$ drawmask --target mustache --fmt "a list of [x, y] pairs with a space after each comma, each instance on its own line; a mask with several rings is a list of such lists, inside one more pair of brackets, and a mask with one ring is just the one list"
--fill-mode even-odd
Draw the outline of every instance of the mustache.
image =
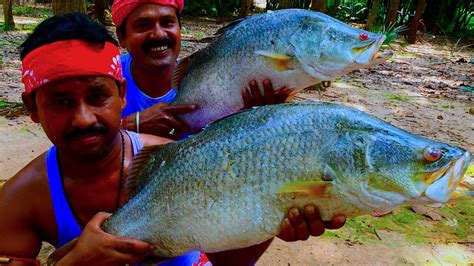
[[73, 139], [79, 137], [90, 134], [105, 134], [106, 132], [106, 127], [99, 123], [97, 123], [85, 129], [81, 128], [75, 128], [69, 132], [65, 134], [64, 138], [67, 140]]
[[152, 47], [161, 46], [167, 46], [169, 47], [175, 44], [175, 40], [174, 42], [170, 37], [166, 36], [164, 39], [160, 40], [153, 40], [145, 42], [142, 47], [143, 50], [146, 51], [152, 48]]

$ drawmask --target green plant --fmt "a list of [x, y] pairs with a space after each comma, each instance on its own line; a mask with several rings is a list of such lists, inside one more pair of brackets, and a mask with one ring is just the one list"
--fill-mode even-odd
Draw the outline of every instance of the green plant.
[[394, 42], [398, 37], [400, 32], [407, 30], [409, 28], [405, 25], [394, 26], [397, 24], [394, 22], [392, 23], [391, 23], [387, 26], [383, 26], [381, 30], [377, 31], [380, 33], [385, 35], [386, 37], [383, 44], [390, 44]]
[[18, 16], [32, 17], [36, 17], [45, 18], [50, 17], [53, 15], [51, 10], [47, 8], [42, 8], [34, 6], [28, 5], [18, 5], [14, 4], [12, 7], [12, 11], [13, 15]]
[[350, 2], [339, 6], [339, 9], [335, 16], [337, 16], [335, 17], [344, 21], [350, 20], [351, 21], [359, 21], [363, 20], [367, 16], [368, 8], [365, 3], [360, 2], [354, 3]]

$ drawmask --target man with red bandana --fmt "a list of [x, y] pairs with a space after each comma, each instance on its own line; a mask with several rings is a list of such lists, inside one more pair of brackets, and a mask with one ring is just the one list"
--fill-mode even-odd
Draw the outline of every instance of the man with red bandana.
[[127, 199], [123, 189], [125, 178], [134, 154], [146, 146], [162, 144], [171, 141], [160, 137], [119, 130], [122, 110], [125, 106], [125, 82], [123, 78], [117, 43], [108, 33], [105, 28], [93, 22], [84, 14], [72, 14], [48, 19], [41, 23], [21, 46], [22, 68], [22, 80], [26, 88], [22, 97], [33, 121], [39, 123], [54, 146], [33, 160], [0, 188], [0, 264], [5, 263], [12, 265], [39, 264], [35, 259], [39, 252], [43, 240], [59, 248], [73, 239], [79, 237], [77, 244], [57, 265], [87, 265], [96, 263], [113, 264], [135, 263], [142, 260], [151, 247], [148, 243], [107, 234], [100, 229], [101, 223]]
[[[127, 105], [123, 112], [123, 126], [128, 129], [175, 139], [180, 139], [189, 131], [189, 127], [176, 116], [181, 113], [194, 111], [196, 105], [172, 106], [167, 105], [175, 98], [177, 91], [172, 86], [172, 77], [180, 50], [181, 44], [181, 35], [180, 14], [184, 8], [183, 0], [115, 0], [112, 6], [112, 18], [117, 28], [117, 36], [122, 47], [127, 49], [128, 53], [120, 57], [124, 70], [124, 77], [127, 81]], [[274, 93], [269, 80], [263, 83], [265, 93], [262, 97], [255, 81], [251, 81], [249, 85], [251, 91], [243, 90], [242, 95], [246, 108], [253, 106], [283, 102], [289, 97], [291, 90], [283, 88]]]
[[[45, 153], [37, 157], [0, 188], [0, 263], [6, 262], [10, 265], [39, 264], [35, 259], [40, 251], [42, 240], [59, 248], [79, 236], [75, 246], [56, 264], [61, 265], [102, 265], [134, 264], [141, 261], [151, 249], [150, 244], [140, 241], [111, 235], [102, 231], [100, 227], [105, 219], [128, 199], [124, 192], [125, 179], [133, 157], [143, 147], [166, 143], [170, 140], [154, 136], [119, 130], [121, 113], [126, 104], [125, 95], [125, 86], [116, 42], [103, 27], [93, 22], [84, 14], [69, 14], [48, 19], [41, 23], [21, 46], [22, 78], [25, 88], [22, 98], [33, 121], [40, 123], [54, 146]], [[282, 234], [290, 239], [296, 235], [307, 238], [311, 232], [321, 234], [325, 227], [314, 210], [306, 209], [307, 224], [299, 213], [292, 213], [283, 221]], [[223, 264], [255, 261], [268, 243], [245, 249], [214, 254], [211, 258], [217, 264]], [[163, 265], [204, 265], [209, 263], [203, 253], [195, 252], [166, 261]], [[325, 226], [332, 228], [341, 227], [341, 220], [334, 219]]]

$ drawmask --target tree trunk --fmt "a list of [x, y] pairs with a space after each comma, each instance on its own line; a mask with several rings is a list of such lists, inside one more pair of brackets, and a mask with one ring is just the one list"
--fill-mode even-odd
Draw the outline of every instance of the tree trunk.
[[12, 1], [10, 0], [3, 0], [3, 4], [4, 20], [3, 30], [6, 31], [13, 30], [15, 29], [15, 25], [12, 12]]
[[377, 13], [378, 8], [380, 1], [381, 0], [374, 0], [371, 8], [367, 23], [365, 27], [366, 30], [371, 30], [373, 27]]
[[242, 18], [248, 16], [248, 12], [251, 4], [251, 0], [240, 0], [240, 6], [239, 17]]
[[101, 23], [105, 25], [106, 23], [105, 11], [107, 4], [107, 0], [95, 0], [94, 7], [94, 17]]
[[294, 1], [292, 0], [280, 0], [276, 1], [278, 2], [278, 9], [284, 9], [293, 8], [294, 6]]
[[335, 15], [338, 11], [338, 9], [340, 4], [340, 0], [335, 0], [331, 10], [331, 16], [335, 16]]
[[397, 18], [398, 10], [400, 2], [400, 0], [391, 0], [390, 3], [389, 10], [388, 8], [388, 13], [386, 18], [385, 25], [388, 26], [393, 23], [396, 22]]
[[416, 41], [417, 31], [419, 22], [423, 13], [425, 6], [425, 0], [418, 0], [417, 7], [414, 19], [413, 20], [410, 24], [409, 26], [408, 39], [408, 43], [410, 44], [414, 44]]
[[327, 1], [325, 0], [312, 0], [311, 3], [311, 10], [317, 11], [325, 13], [327, 12]]
[[81, 0], [53, 0], [52, 4], [53, 6], [53, 14], [56, 15], [61, 15], [67, 13], [76, 12], [85, 13], [86, 11], [85, 5], [85, 1]]

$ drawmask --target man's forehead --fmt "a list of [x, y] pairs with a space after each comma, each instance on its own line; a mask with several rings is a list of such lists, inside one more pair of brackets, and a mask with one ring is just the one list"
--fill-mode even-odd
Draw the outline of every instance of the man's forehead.
[[77, 77], [71, 77], [55, 81], [45, 84], [42, 88], [38, 88], [38, 92], [43, 91], [47, 93], [76, 94], [76, 93], [80, 94], [86, 91], [89, 92], [96, 90], [101, 90], [116, 89], [116, 81], [111, 78], [104, 76], [79, 76]]
[[157, 15], [157, 14], [161, 16], [170, 16], [177, 17], [177, 10], [173, 7], [161, 5], [153, 3], [144, 3], [135, 8], [129, 15], [126, 20], [136, 20], [145, 17], [149, 17]]

